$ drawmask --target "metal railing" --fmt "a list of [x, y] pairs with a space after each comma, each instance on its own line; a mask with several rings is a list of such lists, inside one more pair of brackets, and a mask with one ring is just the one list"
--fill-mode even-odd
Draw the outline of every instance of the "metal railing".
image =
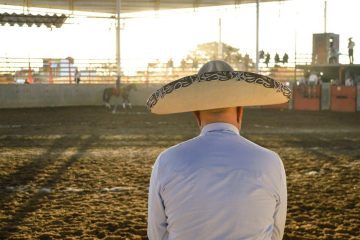
[[[0, 84], [23, 83], [27, 82], [38, 84], [75, 84], [75, 74], [77, 70], [80, 75], [80, 83], [96, 84], [103, 83], [114, 83], [116, 79], [117, 71], [116, 63], [114, 59], [77, 59], [67, 58], [63, 59], [59, 58], [12, 58], [0, 57]], [[177, 79], [188, 75], [195, 74], [204, 63], [200, 62], [195, 64], [189, 59], [178, 64], [170, 64], [167, 62], [153, 61], [144, 66], [133, 66], [131, 73], [123, 68], [122, 82], [162, 83]], [[311, 55], [297, 55], [296, 63], [294, 59], [286, 63], [279, 62], [275, 63], [273, 59], [266, 65], [262, 59], [259, 65], [259, 73], [272, 77], [280, 81], [298, 80], [303, 77], [303, 71], [295, 68], [295, 64], [311, 64]], [[255, 64], [251, 61], [246, 64], [241, 62], [237, 63], [231, 63], [235, 70], [246, 71], [255, 71]], [[124, 58], [123, 62], [127, 61]]]

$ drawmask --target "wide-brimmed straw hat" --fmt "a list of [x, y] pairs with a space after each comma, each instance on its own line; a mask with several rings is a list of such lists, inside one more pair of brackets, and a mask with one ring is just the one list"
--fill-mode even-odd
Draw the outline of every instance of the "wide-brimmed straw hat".
[[197, 74], [181, 78], [181, 79], [168, 83], [153, 93], [147, 101], [147, 106], [152, 113], [159, 114], [166, 114], [186, 112], [232, 107], [245, 106], [254, 106], [278, 104], [288, 102], [291, 96], [291, 90], [283, 84], [269, 77], [249, 72], [238, 71], [234, 71], [230, 65], [223, 61], [215, 60], [207, 63], [201, 68]]

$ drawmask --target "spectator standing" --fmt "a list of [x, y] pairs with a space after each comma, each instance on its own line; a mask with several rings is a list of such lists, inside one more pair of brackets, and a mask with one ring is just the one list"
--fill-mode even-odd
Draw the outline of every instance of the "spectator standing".
[[182, 69], [182, 71], [184, 71], [186, 67], [186, 63], [185, 59], [182, 59], [180, 64]]
[[262, 49], [259, 53], [259, 59], [264, 59], [265, 55], [264, 49], [263, 51]]
[[335, 48], [333, 42], [330, 42], [329, 53], [329, 64], [337, 64], [338, 62], [338, 53]]
[[120, 90], [120, 76], [117, 76], [115, 86], [117, 91], [119, 92]]
[[166, 68], [167, 74], [172, 75], [173, 71], [173, 60], [174, 59], [170, 58], [167, 63], [166, 66]]
[[354, 81], [352, 77], [350, 75], [345, 81], [345, 86], [354, 86]]
[[249, 70], [250, 58], [248, 54], [245, 54], [243, 61], [244, 60], [245, 71], [248, 71]]
[[74, 74], [75, 79], [75, 83], [78, 84], [80, 83], [81, 79], [80, 80], [81, 75], [79, 71], [78, 72], [78, 68], [76, 68], [75, 71], [75, 76]]
[[194, 59], [193, 57], [192, 68], [195, 70], [199, 69], [198, 68], [198, 61], [196, 57]]
[[265, 59], [265, 63], [268, 68], [268, 65], [270, 61], [270, 54], [268, 53], [266, 53]]
[[354, 51], [355, 42], [353, 41], [352, 40], [351, 36], [348, 40], [348, 53], [350, 64], [353, 64], [354, 60], [354, 55], [353, 57]]
[[280, 54], [276, 53], [274, 58], [275, 64], [276, 67], [277, 65], [277, 64], [281, 62], [280, 59], [279, 55]]
[[282, 60], [283, 64], [289, 63], [288, 62], [289, 57], [287, 53], [284, 53], [283, 58], [283, 62]]
[[317, 93], [316, 95], [316, 86], [318, 85], [319, 79], [318, 74], [314, 72], [312, 72], [309, 77], [308, 83], [309, 81], [308, 92], [308, 97], [311, 98], [316, 97]]

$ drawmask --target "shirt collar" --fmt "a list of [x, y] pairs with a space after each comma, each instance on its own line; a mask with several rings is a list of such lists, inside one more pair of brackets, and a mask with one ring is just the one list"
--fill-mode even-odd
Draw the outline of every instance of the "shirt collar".
[[228, 123], [218, 122], [216, 123], [211, 123], [204, 126], [201, 131], [200, 135], [204, 135], [209, 132], [215, 132], [213, 131], [220, 132], [226, 131], [229, 132], [234, 133], [238, 135], [240, 135], [239, 133], [239, 129], [238, 129], [233, 125]]

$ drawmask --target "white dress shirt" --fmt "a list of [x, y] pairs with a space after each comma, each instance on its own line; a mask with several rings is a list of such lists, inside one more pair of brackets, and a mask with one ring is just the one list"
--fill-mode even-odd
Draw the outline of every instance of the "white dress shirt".
[[235, 126], [225, 123], [213, 123], [205, 126], [199, 136], [170, 148], [160, 154], [154, 165], [150, 181], [148, 211], [148, 236], [150, 240], [194, 240], [267, 239], [282, 239], [285, 225], [287, 201], [286, 176], [282, 162], [277, 154], [269, 150], [259, 146], [240, 136], [239, 131]]

